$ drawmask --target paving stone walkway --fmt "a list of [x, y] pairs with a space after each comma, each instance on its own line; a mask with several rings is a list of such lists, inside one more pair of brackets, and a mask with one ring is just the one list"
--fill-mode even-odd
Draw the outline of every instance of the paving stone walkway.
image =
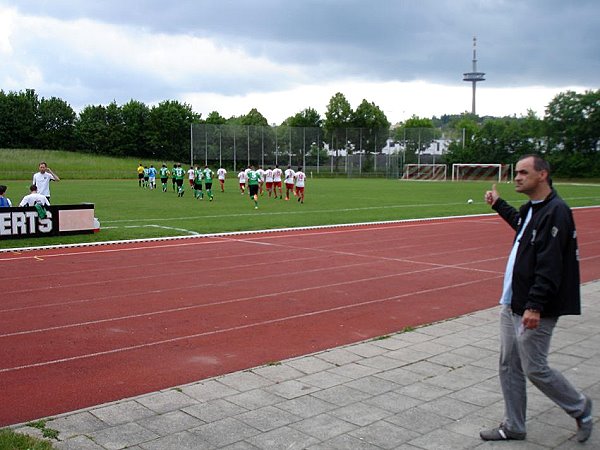
[[[390, 449], [415, 450], [491, 448], [514, 449], [600, 449], [600, 428], [595, 429], [588, 443], [580, 444], [574, 440], [575, 422], [532, 386], [528, 390], [528, 435], [525, 442], [484, 443], [478, 437], [479, 430], [497, 425], [502, 416], [503, 403], [497, 376], [498, 352], [498, 308], [493, 308], [376, 340], [372, 340], [194, 383], [54, 417], [45, 426], [58, 432], [57, 449], [95, 450], [128, 448], [140, 450], [231, 449]], [[600, 404], [600, 281], [582, 286], [584, 312], [582, 316], [561, 318], [552, 341], [551, 365], [562, 371], [577, 387], [585, 390], [595, 402], [594, 421], [598, 420]], [[17, 431], [38, 435], [40, 430], [18, 425]]]

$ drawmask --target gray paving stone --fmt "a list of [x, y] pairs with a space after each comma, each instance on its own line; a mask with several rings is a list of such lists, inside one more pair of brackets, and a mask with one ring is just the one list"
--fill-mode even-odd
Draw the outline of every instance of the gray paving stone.
[[427, 354], [428, 356], [432, 356], [448, 352], [452, 350], [453, 348], [449, 346], [441, 344], [439, 339], [434, 340], [412, 345], [411, 349], [416, 352], [421, 352]]
[[478, 406], [449, 397], [445, 396], [420, 405], [418, 407], [426, 411], [435, 413], [452, 419], [457, 420], [479, 409]]
[[237, 415], [235, 418], [242, 421], [250, 426], [259, 430], [265, 432], [288, 425], [288, 424], [302, 420], [302, 418], [286, 411], [272, 406], [268, 406]]
[[93, 409], [89, 412], [110, 426], [132, 422], [136, 420], [155, 415], [155, 412], [151, 410], [134, 400], [125, 401]]
[[252, 444], [257, 448], [266, 450], [270, 449], [277, 450], [281, 449], [292, 450], [298, 450], [305, 449], [318, 442], [316, 438], [289, 427], [282, 427], [253, 437], [247, 438], [247, 441]]
[[48, 426], [60, 432], [60, 439], [66, 439], [70, 437], [95, 431], [105, 428], [110, 426], [92, 414], [88, 411], [77, 413], [57, 418], [49, 422]]
[[388, 352], [385, 356], [392, 358], [397, 359], [407, 364], [409, 364], [424, 360], [431, 356], [429, 353], [415, 350], [411, 344], [411, 346]]
[[260, 431], [240, 421], [233, 418], [226, 418], [190, 430], [194, 435], [198, 436], [201, 441], [217, 448], [232, 444], [236, 442], [245, 440], [246, 438], [258, 435]]
[[163, 436], [194, 428], [204, 423], [204, 422], [193, 416], [178, 410], [138, 420], [137, 423], [143, 427], [152, 431], [158, 435]]
[[199, 401], [207, 401], [232, 395], [239, 393], [240, 392], [215, 380], [206, 381], [182, 387], [183, 393]]
[[236, 390], [242, 392], [271, 385], [273, 382], [250, 371], [243, 371], [229, 374], [220, 378], [219, 382]]
[[224, 447], [221, 447], [221, 450], [256, 450], [260, 447], [253, 445], [246, 441], [240, 441]]
[[314, 437], [322, 441], [324, 441], [353, 430], [357, 428], [356, 426], [326, 413], [313, 417], [288, 425], [292, 428]]
[[361, 378], [380, 372], [381, 370], [355, 363], [350, 363], [331, 369], [326, 372], [336, 374], [349, 378], [347, 379], [357, 379]]
[[227, 401], [238, 405], [250, 410], [278, 403], [284, 400], [286, 398], [263, 389], [254, 389], [256, 390], [249, 391], [231, 396], [227, 397]]
[[454, 422], [452, 419], [413, 406], [412, 408], [406, 409], [392, 416], [385, 419], [386, 421], [420, 434], [425, 434]]
[[364, 392], [342, 385], [318, 391], [312, 394], [315, 397], [338, 406], [344, 406], [359, 401], [365, 400], [370, 398], [370, 395]]
[[423, 332], [423, 328], [427, 327], [422, 327], [413, 331], [401, 333], [396, 335], [396, 338], [402, 341], [407, 342], [412, 344], [424, 342], [431, 340], [435, 338], [435, 336]]
[[248, 411], [248, 409], [233, 403], [227, 401], [223, 399], [217, 399], [183, 408], [182, 411], [195, 417], [207, 423], [216, 421], [228, 417], [234, 416]]
[[394, 392], [390, 392], [369, 398], [363, 401], [366, 403], [388, 411], [392, 413], [396, 413], [420, 404], [420, 400]]
[[296, 379], [306, 374], [286, 363], [282, 364], [265, 366], [254, 369], [253, 372], [261, 376], [274, 382], [281, 382]]
[[345, 383], [346, 386], [372, 395], [377, 395], [397, 389], [401, 387], [401, 386], [391, 381], [385, 380], [373, 375], [355, 380]]
[[319, 390], [319, 388], [304, 381], [306, 377], [303, 377], [297, 380], [291, 380], [269, 386], [263, 389], [266, 392], [271, 393], [281, 398], [290, 399], [310, 394]]
[[159, 438], [156, 433], [146, 429], [135, 423], [126, 423], [121, 425], [90, 433], [89, 435], [92, 440], [106, 449], [115, 450], [126, 448]]
[[378, 373], [374, 376], [393, 382], [402, 386], [409, 385], [420, 381], [426, 377], [421, 374], [416, 373], [402, 367], [400, 368], [394, 369]]
[[331, 411], [328, 413], [338, 418], [361, 427], [363, 427], [392, 415], [393, 413], [389, 411], [367, 403], [357, 402]]
[[318, 354], [318, 358], [335, 365], [343, 365], [351, 363], [360, 360], [361, 356], [358, 355], [349, 351], [344, 348], [337, 348]]
[[322, 359], [318, 358], [314, 356], [307, 356], [309, 357], [300, 358], [296, 359], [286, 362], [286, 364], [306, 374], [309, 374], [318, 372], [333, 368], [335, 367], [335, 364], [326, 361]]
[[430, 385], [423, 382], [417, 382], [412, 384], [398, 388], [396, 392], [400, 394], [405, 395], [412, 397], [421, 401], [429, 401], [445, 395], [448, 395], [454, 391], [437, 386]]
[[338, 407], [338, 406], [315, 397], [311, 395], [307, 395], [290, 400], [277, 404], [277, 408], [281, 409], [300, 417], [305, 418], [313, 417], [332, 410]]
[[378, 370], [378, 371], [394, 369], [403, 366], [405, 363], [397, 359], [387, 357], [382, 355], [366, 358], [362, 360], [357, 362], [358, 364], [370, 367]]
[[346, 348], [347, 350], [360, 356], [363, 358], [368, 358], [379, 355], [385, 352], [387, 350], [376, 345], [371, 341], [366, 342], [353, 345]]
[[350, 434], [343, 434], [335, 437], [322, 443], [314, 445], [308, 448], [308, 450], [380, 450], [380, 447], [369, 443], [359, 438], [351, 436]]
[[442, 375], [449, 372], [453, 369], [445, 365], [442, 365], [431, 362], [431, 360], [425, 360], [410, 364], [403, 367], [405, 369], [419, 374], [428, 377], [432, 377]]
[[453, 450], [470, 449], [475, 447], [481, 445], [481, 440], [477, 437], [472, 438], [444, 429], [438, 429], [410, 441], [409, 444], [428, 450]]
[[372, 344], [387, 350], [397, 350], [403, 348], [407, 346], [412, 345], [412, 343], [402, 339], [399, 339], [397, 334], [393, 334], [389, 338], [372, 341]]
[[104, 448], [97, 444], [88, 437], [86, 436], [76, 436], [61, 442], [53, 442], [53, 447], [59, 450], [104, 450]]
[[450, 397], [479, 406], [487, 406], [503, 399], [502, 393], [500, 391], [494, 392], [480, 388], [476, 386], [470, 386], [470, 387], [454, 392], [448, 395]]
[[215, 448], [208, 443], [203, 441], [196, 435], [188, 431], [184, 431], [159, 438], [139, 445], [145, 450], [191, 450], [207, 450]]
[[379, 421], [350, 432], [349, 435], [360, 439], [361, 440], [377, 446], [377, 448], [390, 449], [395, 449], [401, 444], [405, 443], [419, 436], [419, 433], [393, 424], [386, 421]]
[[341, 384], [345, 383], [353, 379], [333, 373], [329, 371], [323, 371], [301, 377], [300, 381], [314, 387], [321, 388], [327, 388]]
[[168, 390], [166, 391], [158, 392], [154, 394], [146, 395], [137, 399], [137, 401], [149, 409], [159, 414], [180, 409], [193, 404], [197, 401], [181, 392], [174, 390]]

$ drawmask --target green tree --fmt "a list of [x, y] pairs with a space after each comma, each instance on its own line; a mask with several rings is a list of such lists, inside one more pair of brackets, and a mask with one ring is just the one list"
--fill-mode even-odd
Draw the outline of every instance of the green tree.
[[205, 121], [206, 124], [216, 125], [220, 125], [224, 124], [228, 121], [223, 117], [216, 111], [211, 111], [208, 115]]
[[122, 146], [123, 154], [130, 156], [150, 157], [151, 153], [149, 146], [150, 116], [150, 108], [142, 102], [137, 101], [132, 99], [121, 107], [122, 120], [124, 125]]
[[175, 160], [184, 161], [189, 159], [190, 147], [190, 124], [200, 122], [200, 114], [194, 113], [190, 105], [176, 101], [163, 101], [151, 109], [149, 119], [149, 147], [153, 158], [163, 161], [168, 159]]
[[38, 96], [33, 89], [28, 89], [23, 92], [10, 92], [7, 94], [0, 90], [0, 147], [15, 148], [34, 148], [37, 144], [37, 140], [39, 133], [39, 118], [38, 114], [39, 104]]
[[75, 123], [75, 133], [78, 147], [85, 151], [104, 154], [108, 152], [109, 147], [107, 138], [108, 130], [106, 116], [106, 108], [101, 105], [88, 105], [80, 112], [78, 120]]
[[299, 112], [294, 115], [287, 118], [281, 125], [295, 127], [301, 127], [320, 128], [322, 125], [322, 120], [318, 112], [313, 108], [309, 107]]
[[43, 149], [52, 149], [71, 150], [74, 146], [75, 126], [76, 114], [70, 105], [63, 100], [56, 97], [52, 97], [49, 99], [42, 98], [39, 103], [38, 113], [39, 121], [39, 133], [37, 137], [38, 146]]

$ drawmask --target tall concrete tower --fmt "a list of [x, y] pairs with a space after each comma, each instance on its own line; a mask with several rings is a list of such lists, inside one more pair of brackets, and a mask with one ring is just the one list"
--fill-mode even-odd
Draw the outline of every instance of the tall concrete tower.
[[477, 67], [476, 46], [477, 38], [473, 36], [473, 53], [472, 68], [472, 72], [466, 73], [463, 74], [463, 80], [467, 81], [472, 83], [472, 114], [475, 115], [476, 113], [476, 83], [485, 80], [485, 73], [477, 72]]

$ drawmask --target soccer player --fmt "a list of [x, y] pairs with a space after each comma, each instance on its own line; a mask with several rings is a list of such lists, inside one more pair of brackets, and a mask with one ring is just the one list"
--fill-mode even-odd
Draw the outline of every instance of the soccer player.
[[46, 162], [41, 161], [39, 165], [39, 171], [33, 175], [32, 184], [37, 185], [37, 192], [42, 195], [46, 196], [49, 201], [50, 199], [50, 189], [49, 185], [51, 181], [60, 181], [60, 178], [47, 166]]
[[291, 190], [295, 196], [296, 194], [294, 190], [294, 177], [295, 173], [293, 169], [292, 170], [290, 165], [288, 165], [288, 167], [285, 171], [285, 180], [286, 192], [286, 196], [285, 201], [289, 200], [289, 193]]
[[138, 179], [138, 184], [140, 188], [142, 187], [144, 175], [144, 167], [140, 161], [138, 168], [137, 167]]
[[189, 183], [192, 188], [194, 187], [195, 179], [195, 172], [198, 168], [197, 164], [195, 167], [190, 166], [190, 169], [187, 171]]
[[262, 167], [260, 165], [256, 171], [258, 173], [259, 177], [259, 193], [261, 196], [264, 195], [263, 188], [265, 178], [265, 172]]
[[242, 196], [243, 194], [244, 196], [247, 179], [246, 171], [245, 170], [241, 170], [238, 174], [237, 176], [239, 180], [239, 186], [241, 193]]
[[213, 197], [212, 188], [214, 172], [207, 166], [209, 165], [205, 165], [203, 172], [205, 183], [205, 188], [210, 201], [213, 201]]
[[273, 178], [274, 192], [276, 198], [277, 196], [277, 191], [279, 191], [279, 198], [282, 199], [282, 171], [277, 164], [273, 170]]
[[162, 166], [159, 170], [159, 175], [161, 180], [162, 188], [163, 193], [168, 191], [167, 190], [167, 186], [168, 178], [170, 174], [169, 170], [166, 165], [167, 164], [162, 164]]
[[254, 200], [255, 209], [258, 209], [258, 197], [259, 181], [260, 177], [258, 172], [254, 170], [254, 166], [250, 165], [248, 173], [248, 185], [249, 193], [250, 197]]
[[149, 186], [151, 190], [152, 190], [156, 188], [156, 177], [157, 171], [152, 164], [150, 167], [148, 170], [149, 178]]
[[296, 193], [298, 197], [298, 201], [302, 204], [304, 203], [304, 193], [305, 181], [306, 177], [302, 170], [302, 167], [298, 167], [298, 169], [295, 173], [294, 177], [295, 183]]
[[224, 192], [224, 185], [227, 172], [223, 167], [221, 167], [217, 170], [217, 174], [221, 189], [221, 192]]
[[184, 183], [185, 170], [182, 168], [180, 163], [177, 163], [177, 165], [174, 170], [173, 174], [173, 178], [175, 179], [177, 187], [178, 197], [183, 197], [185, 191], [184, 190], [183, 181]]
[[268, 193], [268, 197], [270, 198], [273, 190], [273, 171], [271, 167], [269, 166], [265, 172], [265, 186]]
[[173, 166], [171, 173], [172, 175], [172, 189], [174, 193], [176, 190], [176, 181], [175, 174], [177, 167], [177, 163], [174, 163]]
[[144, 184], [143, 182], [144, 188], [147, 188], [149, 185], [149, 168], [146, 166], [144, 166]]
[[202, 180], [203, 178], [203, 171], [201, 170], [196, 166], [194, 173], [195, 173], [194, 184], [193, 189], [194, 187], [194, 198], [201, 200], [203, 200]]

